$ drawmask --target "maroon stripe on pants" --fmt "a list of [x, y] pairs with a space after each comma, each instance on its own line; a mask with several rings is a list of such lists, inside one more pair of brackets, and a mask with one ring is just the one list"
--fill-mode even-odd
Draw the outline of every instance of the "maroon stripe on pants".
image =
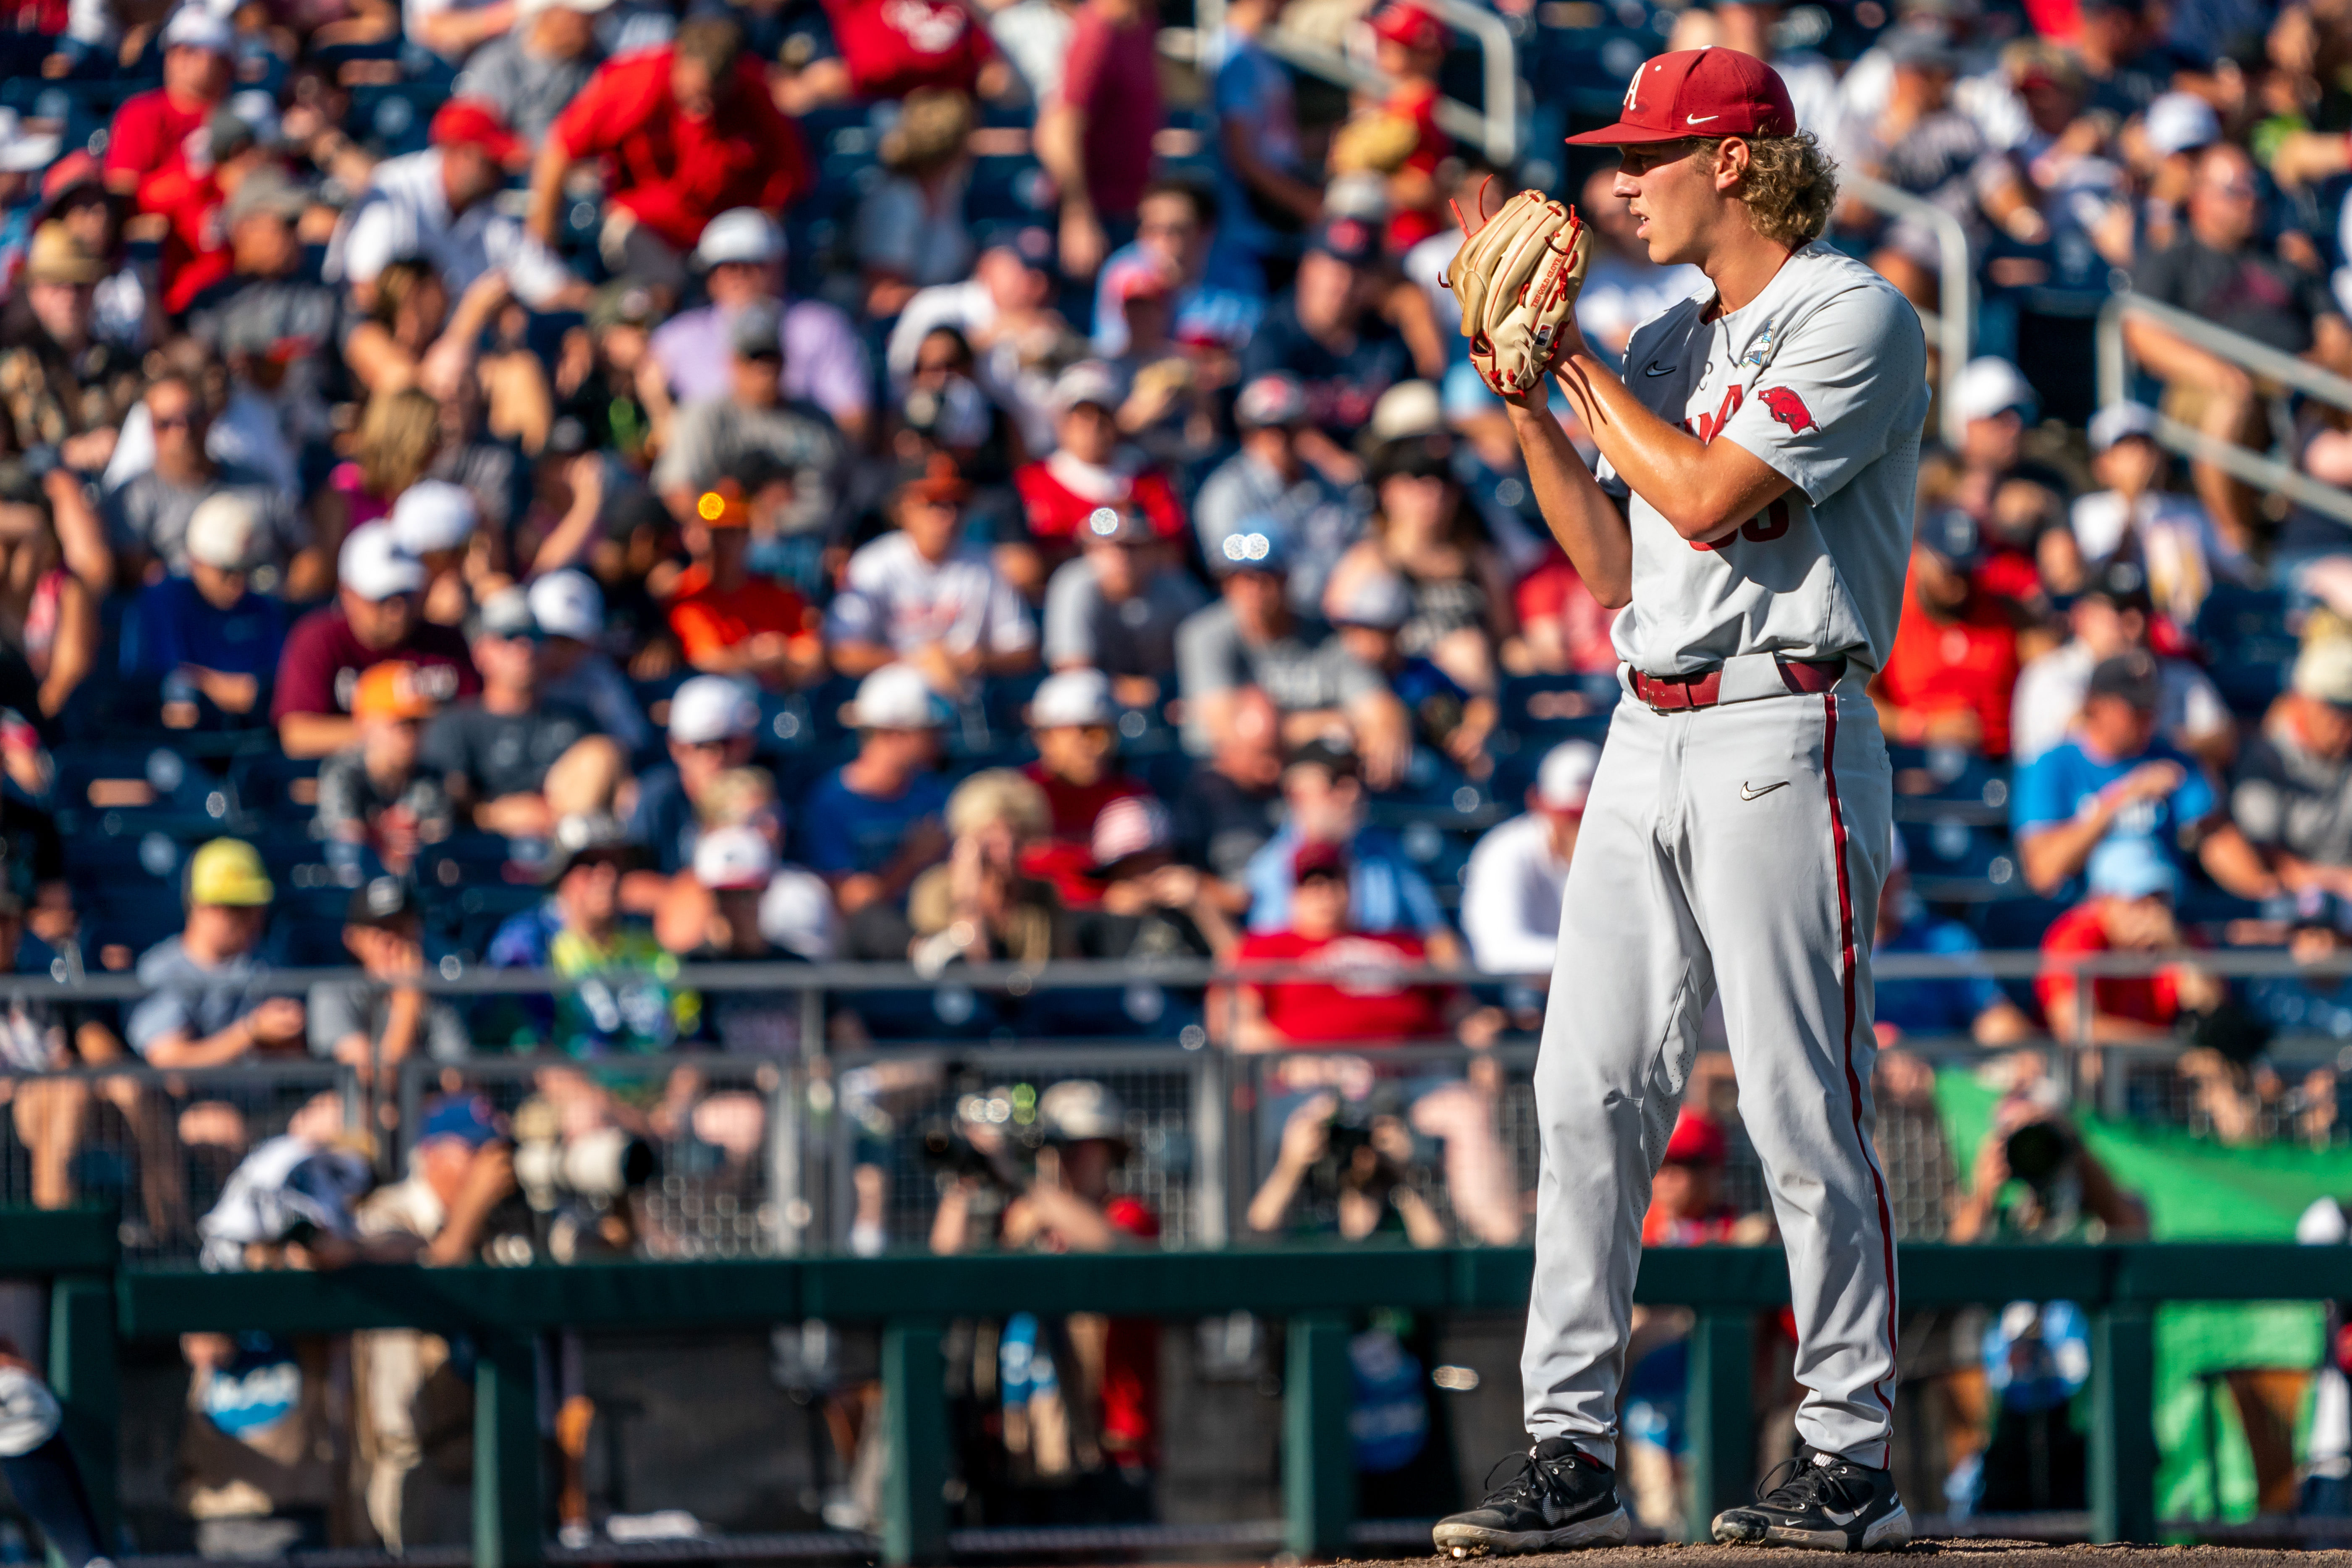
[[[1895, 1277], [1890, 1211], [1881, 1173], [1862, 1124], [1863, 1089], [1853, 1066], [1852, 1053], [1855, 1012], [1855, 974], [1857, 957], [1854, 914], [1846, 858], [1848, 838], [1835, 779], [1833, 760], [1837, 731], [1837, 698], [1834, 689], [1824, 694], [1826, 725], [1823, 752], [1823, 770], [1831, 818], [1841, 926], [1841, 963], [1843, 990], [1843, 1067], [1848, 1084], [1853, 1129], [1861, 1154], [1873, 1180], [1879, 1215], [1888, 1300], [1887, 1348], [1892, 1361], [1896, 1342]], [[1873, 1391], [1888, 1414], [1891, 1426], [1892, 1406], [1882, 1384], [1874, 1384]]]

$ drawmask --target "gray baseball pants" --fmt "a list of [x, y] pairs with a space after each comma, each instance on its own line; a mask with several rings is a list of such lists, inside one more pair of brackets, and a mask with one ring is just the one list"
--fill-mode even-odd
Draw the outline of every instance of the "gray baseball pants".
[[1872, 1142], [1873, 992], [1868, 963], [1877, 902], [1890, 856], [1892, 774], [1875, 714], [1858, 678], [1826, 694], [1789, 694], [1661, 715], [1629, 694], [1615, 710], [1573, 855], [1535, 1084], [1540, 1138], [1535, 1273], [1522, 1363], [1526, 1421], [1532, 1436], [1564, 1436], [1612, 1465], [1643, 1215], [1697, 1047], [1702, 1012], [1720, 994], [1745, 1129], [1762, 1163], [1788, 1258], [1799, 1341], [1794, 1380], [1807, 1391], [1795, 1423], [1804, 1442], [1874, 1468], [1885, 1467], [1896, 1368], [1892, 1215]]

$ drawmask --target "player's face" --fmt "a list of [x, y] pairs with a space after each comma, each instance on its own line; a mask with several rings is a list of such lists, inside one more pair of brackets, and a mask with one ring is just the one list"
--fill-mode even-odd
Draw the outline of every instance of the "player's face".
[[1623, 147], [1612, 194], [1626, 202], [1636, 225], [1634, 237], [1646, 245], [1650, 260], [1658, 265], [1703, 262], [1706, 256], [1708, 237], [1722, 203], [1708, 142], [1678, 142]]

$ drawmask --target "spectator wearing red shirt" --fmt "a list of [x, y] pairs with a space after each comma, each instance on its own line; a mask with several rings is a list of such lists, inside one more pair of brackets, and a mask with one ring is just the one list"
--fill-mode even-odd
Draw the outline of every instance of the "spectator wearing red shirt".
[[1680, 1111], [1652, 1188], [1652, 1200], [1642, 1225], [1643, 1247], [1680, 1247], [1760, 1239], [1764, 1237], [1744, 1235], [1739, 1209], [1722, 1199], [1719, 1178], [1727, 1155], [1727, 1140], [1722, 1126], [1707, 1114], [1685, 1107]]
[[[1235, 954], [1236, 963], [1300, 963], [1333, 974], [1330, 980], [1285, 979], [1241, 983], [1234, 1046], [1241, 1051], [1260, 1052], [1309, 1044], [1424, 1041], [1450, 1035], [1453, 1017], [1466, 1009], [1466, 996], [1453, 986], [1395, 982], [1388, 972], [1427, 964], [1427, 950], [1421, 937], [1409, 931], [1365, 932], [1353, 929], [1350, 918], [1348, 856], [1338, 845], [1311, 840], [1299, 846], [1293, 858], [1294, 888], [1288, 930], [1244, 936]], [[1223, 1011], [1212, 1005], [1213, 1019]]]
[[1058, 95], [1043, 106], [1035, 130], [1036, 153], [1060, 195], [1060, 257], [1065, 272], [1075, 278], [1092, 278], [1110, 251], [1132, 238], [1140, 199], [1151, 176], [1153, 138], [1163, 123], [1156, 47], [1157, 16], [1153, 0], [1086, 0], [1076, 14]]
[[1617, 612], [1601, 604], [1563, 552], [1551, 543], [1538, 563], [1517, 582], [1512, 596], [1524, 643], [1539, 671], [1555, 674], [1614, 672], [1620, 660], [1611, 637]]
[[2020, 667], [2016, 629], [2010, 604], [1978, 586], [1972, 574], [1979, 553], [1977, 524], [1963, 511], [1949, 509], [1923, 518], [1915, 539], [1898, 633], [1873, 689], [1888, 739], [1903, 745], [1959, 745], [1997, 760], [2008, 756], [2012, 695]]
[[676, 292], [686, 279], [682, 258], [694, 249], [706, 225], [722, 211], [749, 206], [777, 213], [791, 204], [811, 183], [807, 156], [799, 131], [772, 102], [760, 60], [744, 53], [741, 28], [726, 17], [699, 16], [680, 25], [672, 46], [624, 56], [603, 66], [557, 121], [533, 168], [530, 208], [531, 231], [552, 245], [568, 172], [581, 160], [601, 156], [606, 163], [607, 215], [601, 244], [610, 268]]
[[1187, 527], [1184, 510], [1168, 477], [1135, 447], [1122, 444], [1117, 416], [1123, 392], [1118, 374], [1101, 361], [1087, 361], [1067, 369], [1055, 383], [1052, 396], [1058, 446], [1051, 455], [1016, 468], [1013, 481], [1024, 505], [1029, 542], [999, 548], [996, 565], [1015, 586], [1034, 601], [1055, 569], [1076, 556], [1095, 511], [1106, 508], [1139, 510], [1160, 539], [1179, 538]]
[[103, 174], [108, 188], [121, 195], [137, 196], [142, 181], [182, 153], [191, 137], [203, 130], [232, 85], [230, 25], [203, 6], [189, 5], [175, 10], [163, 30], [163, 86], [124, 100], [110, 123]]
[[1108, 678], [1097, 669], [1063, 670], [1039, 684], [1026, 716], [1040, 757], [1022, 771], [1045, 792], [1050, 817], [1049, 836], [1024, 850], [1019, 868], [1024, 875], [1053, 882], [1066, 908], [1090, 907], [1101, 901], [1103, 882], [1088, 874], [1094, 865], [1093, 842], [1097, 816], [1112, 800], [1151, 795], [1148, 786], [1118, 769], [1116, 755], [1118, 710]]
[[822, 645], [804, 600], [794, 591], [748, 569], [751, 513], [731, 480], [698, 497], [683, 533], [693, 563], [679, 577], [668, 602], [667, 621], [688, 664], [711, 675], [751, 675], [772, 689], [802, 684], [822, 671]]
[[953, 0], [825, 0], [824, 6], [845, 75], [847, 93], [865, 100], [898, 100], [919, 89], [949, 89], [970, 94], [981, 91], [983, 70], [997, 58], [996, 49], [974, 12]]
[[[278, 187], [289, 188], [271, 152], [262, 145], [256, 127], [225, 105], [212, 112], [205, 128], [194, 133], [138, 184], [134, 201], [140, 211], [163, 216], [169, 226], [160, 256], [164, 309], [172, 316], [182, 314], [203, 290], [228, 278], [235, 268], [229, 231], [236, 224], [229, 203], [252, 174], [277, 174]], [[247, 201], [267, 206], [279, 205], [276, 196], [263, 201], [258, 189]]]
[[1356, 116], [1335, 138], [1331, 163], [1335, 173], [1370, 172], [1386, 178], [1390, 209], [1386, 236], [1389, 253], [1397, 257], [1443, 228], [1444, 220], [1434, 174], [1453, 142], [1435, 123], [1435, 109], [1440, 98], [1437, 78], [1451, 40], [1450, 28], [1414, 4], [1400, 3], [1385, 5], [1371, 19], [1378, 68], [1396, 84], [1382, 102]]
[[[2188, 945], [2175, 920], [2173, 905], [2180, 886], [2179, 872], [2155, 845], [2146, 838], [2107, 839], [2092, 855], [2087, 872], [2089, 897], [2053, 922], [2044, 934], [2041, 950], [2049, 958], [2116, 952], [2184, 953]], [[2089, 1016], [2084, 1018], [2074, 973], [2054, 965], [2037, 977], [2036, 989], [2049, 1026], [2056, 1037], [2080, 1044], [2133, 1043], [2171, 1038], [2174, 1022], [2183, 1011], [2205, 1011], [2220, 1004], [2226, 991], [2221, 981], [2187, 963], [2175, 963], [2145, 975], [2093, 977]]]
[[277, 671], [271, 713], [286, 754], [299, 758], [323, 756], [356, 744], [361, 737], [350, 709], [360, 674], [380, 662], [397, 659], [415, 666], [418, 689], [441, 704], [479, 693], [481, 682], [464, 638], [456, 627], [425, 623], [419, 615], [426, 575], [420, 562], [399, 548], [387, 522], [356, 528], [344, 541], [338, 559], [338, 600], [302, 617], [289, 634]]

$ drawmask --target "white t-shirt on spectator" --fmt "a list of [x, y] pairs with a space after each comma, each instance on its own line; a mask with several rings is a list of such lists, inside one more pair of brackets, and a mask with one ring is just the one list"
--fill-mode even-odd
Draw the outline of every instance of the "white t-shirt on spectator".
[[[2096, 659], [2085, 645], [2076, 638], [2030, 662], [2020, 673], [2013, 690], [2011, 741], [2013, 763], [2021, 767], [2062, 742], [2080, 710]], [[2221, 695], [2202, 671], [2179, 659], [2159, 658], [2158, 732], [2167, 742], [2183, 750], [2232, 727], [2232, 721]]]
[[487, 270], [503, 268], [516, 297], [528, 306], [544, 306], [572, 279], [571, 272], [552, 252], [527, 233], [520, 222], [496, 210], [492, 201], [478, 202], [460, 216], [450, 213], [442, 176], [441, 152], [430, 149], [378, 163], [358, 203], [342, 217], [330, 243], [322, 273], [329, 283], [372, 283], [391, 262], [412, 257], [424, 258], [439, 274], [453, 300]]
[[1050, 0], [1018, 0], [988, 17], [987, 27], [993, 40], [1028, 88], [1034, 102], [1041, 105], [1058, 93], [1076, 18], [1074, 9], [1066, 9]]
[[1528, 812], [1497, 825], [1483, 836], [1474, 849], [1465, 870], [1460, 920], [1478, 969], [1498, 973], [1549, 973], [1555, 962], [1569, 863], [1552, 854], [1549, 822], [1540, 814]]
[[2127, 527], [2136, 530], [2152, 597], [2158, 608], [2182, 624], [2193, 619], [2217, 575], [2238, 576], [2242, 563], [2221, 538], [2202, 506], [2191, 497], [2163, 491], [2144, 494], [2128, 511], [2121, 493], [2109, 490], [2083, 495], [2072, 504], [2070, 525], [2084, 560], [2096, 564], [2114, 555], [2125, 544]]
[[858, 549], [848, 561], [845, 589], [829, 610], [824, 636], [829, 643], [844, 639], [885, 645], [902, 656], [935, 641], [958, 653], [982, 647], [992, 653], [1012, 653], [1035, 646], [1036, 634], [1018, 594], [997, 572], [985, 550], [961, 544], [937, 564], [926, 559], [903, 532], [892, 531]]

